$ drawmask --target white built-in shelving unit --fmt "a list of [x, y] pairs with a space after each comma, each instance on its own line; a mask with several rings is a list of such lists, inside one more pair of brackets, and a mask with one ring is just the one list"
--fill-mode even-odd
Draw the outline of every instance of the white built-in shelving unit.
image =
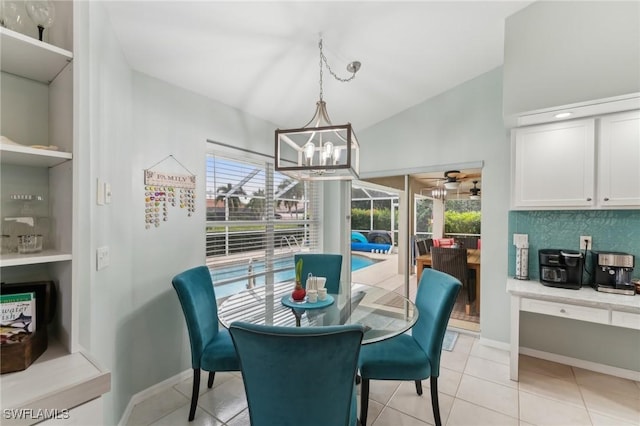
[[[0, 143], [0, 164], [3, 178], [1, 184], [2, 222], [8, 211], [20, 211], [9, 197], [10, 193], [31, 194], [41, 190], [46, 193], [38, 207], [49, 219], [51, 229], [48, 244], [41, 252], [26, 254], [3, 251], [0, 255], [2, 282], [21, 282], [51, 280], [55, 282], [58, 298], [55, 321], [49, 328], [49, 345], [44, 354], [25, 370], [2, 375], [0, 382], [2, 397], [0, 409], [70, 409], [72, 414], [68, 420], [54, 424], [79, 424], [100, 422], [102, 404], [100, 396], [110, 390], [110, 375], [88, 354], [83, 352], [79, 342], [79, 287], [89, 284], [78, 279], [78, 265], [74, 265], [74, 224], [79, 221], [73, 204], [80, 195], [73, 189], [78, 187], [73, 153], [79, 143], [74, 137], [78, 127], [77, 110], [74, 106], [74, 90], [78, 67], [74, 65], [74, 18], [80, 2], [56, 2], [56, 24], [45, 32], [51, 40], [40, 41], [28, 35], [0, 27], [0, 78], [3, 113], [8, 112], [11, 118], [2, 118], [2, 135], [20, 144]], [[31, 424], [40, 420], [33, 419], [19, 424]]]

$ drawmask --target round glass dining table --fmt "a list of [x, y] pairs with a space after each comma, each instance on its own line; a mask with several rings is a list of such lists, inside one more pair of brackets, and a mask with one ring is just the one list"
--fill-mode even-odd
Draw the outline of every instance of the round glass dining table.
[[397, 293], [378, 287], [361, 284], [352, 284], [350, 297], [346, 294], [331, 294], [335, 302], [326, 307], [316, 308], [311, 304], [301, 303], [293, 307], [285, 306], [282, 301], [283, 297], [288, 298], [294, 287], [294, 282], [285, 282], [267, 286], [262, 286], [244, 290], [227, 298], [218, 308], [218, 318], [227, 329], [232, 322], [239, 321], [265, 325], [315, 327], [350, 324], [362, 324], [365, 330], [362, 345], [387, 339], [405, 332], [414, 325], [418, 317], [418, 310], [410, 300]]

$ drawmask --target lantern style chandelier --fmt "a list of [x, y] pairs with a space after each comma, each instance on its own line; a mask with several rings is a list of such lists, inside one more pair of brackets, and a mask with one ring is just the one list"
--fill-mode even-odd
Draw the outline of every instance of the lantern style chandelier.
[[442, 200], [444, 201], [445, 197], [446, 197], [447, 191], [445, 188], [441, 187], [436, 187], [431, 190], [431, 194], [432, 198]]
[[319, 46], [320, 59], [319, 98], [313, 118], [301, 128], [281, 130], [276, 128], [275, 135], [275, 170], [298, 180], [347, 180], [359, 178], [359, 144], [350, 123], [342, 125], [333, 125], [328, 115], [325, 102], [323, 98], [323, 71], [324, 65], [335, 79], [342, 82], [348, 82], [352, 80], [361, 66], [361, 62], [355, 61], [348, 64], [347, 69], [352, 75], [347, 78], [341, 78], [332, 71], [323, 52], [323, 41], [320, 37]]

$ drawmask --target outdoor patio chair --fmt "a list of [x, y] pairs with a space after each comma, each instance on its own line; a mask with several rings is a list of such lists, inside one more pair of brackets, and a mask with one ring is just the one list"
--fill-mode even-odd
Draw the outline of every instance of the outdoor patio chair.
[[466, 293], [467, 299], [465, 310], [469, 316], [471, 304], [475, 299], [475, 286], [470, 286], [470, 271], [467, 262], [467, 249], [463, 248], [458, 248], [434, 247], [432, 250], [432, 268], [436, 270], [444, 272], [456, 278], [462, 283], [463, 289]]

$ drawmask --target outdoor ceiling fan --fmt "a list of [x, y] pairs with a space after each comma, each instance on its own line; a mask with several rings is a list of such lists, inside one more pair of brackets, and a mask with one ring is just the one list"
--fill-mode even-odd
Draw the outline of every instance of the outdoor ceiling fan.
[[479, 173], [464, 173], [457, 170], [449, 170], [444, 173], [444, 178], [445, 180], [444, 185], [446, 189], [458, 189], [460, 182], [478, 178], [482, 175]]
[[[478, 199], [474, 197], [479, 193], [480, 189], [475, 184], [479, 182], [479, 178], [481, 177], [481, 173], [475, 171], [463, 172], [456, 170], [448, 170], [440, 177], [423, 177], [419, 180], [427, 186], [423, 190], [429, 190], [433, 198], [443, 199], [448, 198], [452, 195], [456, 195], [456, 199], [460, 199], [460, 195], [470, 195], [470, 199]], [[475, 188], [471, 188], [470, 181], [474, 179], [474, 187]], [[463, 182], [468, 182], [468, 185], [462, 185]], [[434, 182], [429, 184], [429, 181]]]
[[460, 171], [456, 170], [445, 171], [444, 176], [445, 178], [444, 187], [449, 190], [458, 189], [459, 185], [458, 176], [462, 175], [461, 174]]

